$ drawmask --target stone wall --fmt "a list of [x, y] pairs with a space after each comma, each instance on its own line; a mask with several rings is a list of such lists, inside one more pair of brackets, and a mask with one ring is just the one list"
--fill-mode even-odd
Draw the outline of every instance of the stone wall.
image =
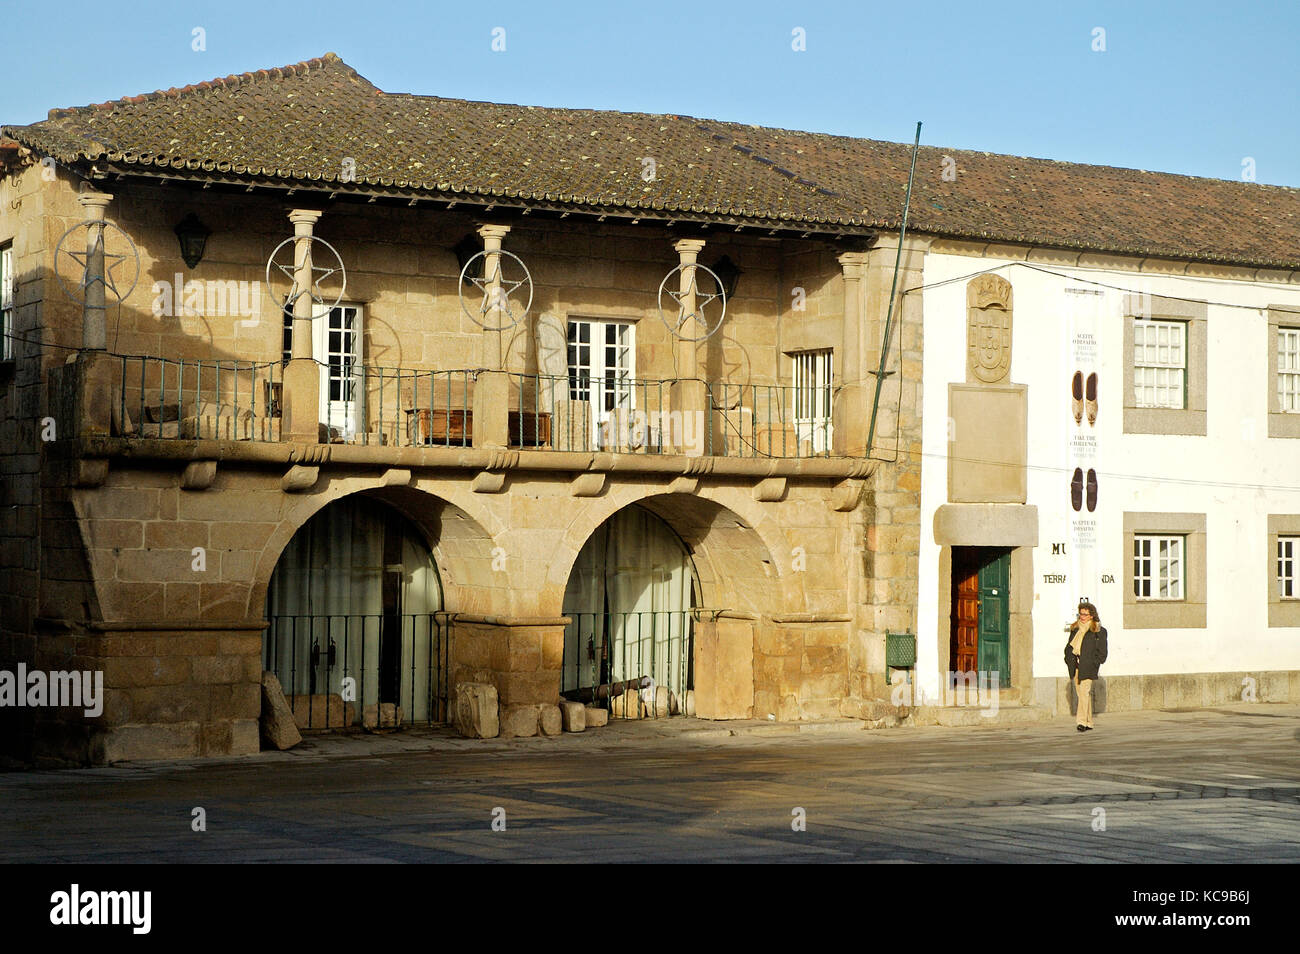
[[[60, 514], [46, 538], [50, 608], [57, 608], [67, 632], [42, 643], [106, 674], [105, 714], [91, 726], [52, 728], [42, 740], [47, 750], [74, 761], [255, 752], [262, 657], [261, 632], [266, 586], [281, 551], [294, 532], [326, 503], [352, 493], [368, 493], [399, 509], [427, 536], [443, 585], [445, 610], [454, 616], [448, 689], [463, 681], [494, 684], [503, 706], [553, 704], [559, 695], [563, 649], [562, 600], [570, 569], [590, 533], [616, 511], [635, 503], [666, 519], [692, 552], [705, 606], [745, 613], [766, 622], [705, 618], [697, 632], [698, 709], [705, 718], [744, 718], [753, 714], [773, 632], [795, 660], [757, 707], [791, 719], [833, 716], [848, 681], [844, 623], [818, 623], [819, 617], [847, 618], [848, 597], [833, 575], [849, 536], [851, 515], [829, 507], [824, 485], [791, 482], [780, 499], [757, 500], [752, 486], [741, 480], [696, 481], [691, 494], [670, 492], [680, 478], [612, 471], [598, 496], [573, 496], [577, 475], [513, 469], [497, 493], [474, 492], [469, 476], [435, 468], [393, 469], [381, 457], [409, 450], [375, 448], [373, 466], [323, 464], [317, 483], [293, 494], [280, 488], [282, 469], [223, 460], [207, 490], [183, 488], [184, 462], [113, 461], [101, 487], [56, 487]], [[773, 616], [797, 621], [772, 627]]]
[[847, 623], [838, 621], [802, 623], [773, 623], [763, 628], [755, 644], [754, 664], [755, 676], [755, 718], [773, 716], [780, 721], [838, 718], [849, 693], [849, 678]]
[[[850, 668], [849, 696], [862, 699], [888, 698], [889, 688], [884, 683], [885, 632], [915, 632], [921, 531], [919, 498], [922, 463], [921, 419], [923, 323], [921, 295], [904, 292], [923, 283], [923, 260], [929, 241], [909, 237], [904, 248], [898, 278], [886, 371], [893, 372], [882, 383], [871, 457], [882, 462], [867, 482], [855, 525], [857, 533], [850, 552], [857, 555], [853, 576], [860, 580], [857, 626], [849, 644]], [[871, 250], [864, 280], [864, 373], [870, 386], [868, 398], [874, 397], [875, 376], [865, 373], [879, 369], [898, 245], [896, 237], [881, 238]]]
[[[36, 666], [38, 657], [37, 620], [40, 615], [42, 488], [43, 463], [42, 418], [46, 416], [44, 366], [63, 359], [52, 350], [42, 353], [40, 343], [51, 338], [43, 305], [50, 283], [51, 245], [61, 233], [57, 219], [49, 220], [67, 183], [43, 179], [40, 166], [32, 166], [0, 180], [0, 245], [12, 242], [14, 275], [14, 361], [0, 364], [0, 670], [13, 671], [19, 663]], [[0, 708], [0, 752], [20, 757], [30, 755], [36, 715], [49, 715], [24, 708]], [[74, 644], [62, 641], [52, 648], [56, 660], [76, 651]]]
[[[883, 543], [882, 558], [904, 552], [909, 538], [886, 541], [857, 512], [863, 477], [778, 476], [772, 461], [742, 471], [594, 455], [549, 470], [530, 452], [498, 451], [488, 466], [476, 451], [206, 440], [130, 441], [87, 458], [66, 438], [37, 450], [36, 426], [53, 404], [60, 420], [76, 421], [79, 364], [63, 367], [68, 351], [49, 348], [20, 364], [20, 379], [1, 389], [6, 504], [0, 511], [0, 567], [16, 570], [4, 585], [3, 653], [51, 668], [100, 668], [108, 683], [105, 713], [95, 722], [43, 713], [42, 749], [75, 762], [255, 751], [264, 603], [270, 574], [292, 534], [326, 503], [354, 493], [368, 493], [398, 508], [427, 537], [442, 581], [445, 610], [456, 615], [451, 682], [486, 681], [497, 687], [503, 706], [553, 703], [559, 688], [563, 593], [577, 552], [604, 519], [633, 503], [657, 513], [681, 537], [694, 558], [703, 602], [697, 667], [714, 679], [700, 712], [720, 719], [770, 714], [789, 719], [835, 716], [840, 699], [872, 689], [864, 637], [879, 627], [863, 547]], [[121, 185], [107, 211], [139, 248], [143, 272], [122, 310], [109, 306], [108, 351], [179, 359], [279, 361], [283, 320], [261, 287], [258, 313], [184, 314], [183, 298], [157, 314], [153, 282], [240, 281], [260, 286], [267, 255], [293, 232], [281, 204], [256, 197]], [[365, 304], [364, 363], [424, 369], [481, 368], [499, 343], [513, 369], [536, 371], [535, 326], [516, 328], [497, 342], [465, 316], [456, 295], [457, 262], [451, 248], [479, 224], [460, 212], [337, 204], [317, 221], [316, 234], [337, 247], [348, 267], [348, 300]], [[703, 264], [727, 254], [743, 271], [722, 332], [698, 346], [699, 374], [717, 383], [790, 385], [790, 350], [840, 346], [845, 295], [836, 251], [816, 242], [759, 238], [726, 231], [707, 239]], [[657, 310], [656, 289], [676, 260], [671, 229], [517, 220], [503, 246], [526, 260], [537, 284], [532, 314], [637, 320], [637, 376], [672, 379], [678, 359]], [[80, 337], [80, 307], [51, 286], [52, 240], [85, 217], [69, 181], [44, 182], [30, 169], [20, 177], [25, 250], [20, 258], [20, 326], [41, 327], [48, 342], [75, 349]], [[181, 264], [173, 227], [191, 211], [212, 229], [204, 259], [193, 271]], [[879, 484], [874, 502], [907, 517], [905, 480]], [[0, 212], [0, 242], [15, 223], [7, 204]]]
[[[1300, 703], [1300, 671], [1260, 671], [1220, 673], [1160, 674], [1120, 676], [1106, 676], [1103, 669], [1102, 678], [1094, 685], [1094, 711], [1098, 713], [1129, 711], [1144, 709], [1183, 709], [1254, 703]], [[1064, 676], [1057, 678], [1036, 678], [1034, 682], [1035, 704], [1046, 708], [1058, 717], [1073, 714], [1077, 706], [1076, 691], [1070, 680]]]

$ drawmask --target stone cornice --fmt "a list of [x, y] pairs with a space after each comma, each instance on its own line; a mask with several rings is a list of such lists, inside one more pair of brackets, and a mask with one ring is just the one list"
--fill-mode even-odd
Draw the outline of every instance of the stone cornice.
[[88, 437], [49, 445], [51, 454], [74, 459], [103, 459], [113, 461], [187, 464], [192, 461], [217, 461], [223, 465], [238, 464], [286, 468], [295, 465], [329, 468], [373, 468], [380, 472], [393, 468], [424, 470], [495, 471], [643, 474], [763, 480], [769, 478], [816, 481], [869, 478], [879, 463], [863, 458], [831, 457], [803, 458], [743, 458], [624, 454], [597, 452], [520, 450], [484, 447], [413, 447], [333, 444], [101, 437]]

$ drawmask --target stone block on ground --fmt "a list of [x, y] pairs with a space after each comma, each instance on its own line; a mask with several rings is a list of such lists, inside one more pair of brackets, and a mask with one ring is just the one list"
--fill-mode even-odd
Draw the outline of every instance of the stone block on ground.
[[664, 718], [672, 714], [673, 703], [671, 690], [664, 686], [655, 686], [653, 692], [653, 705], [652, 709], [654, 718]]
[[539, 707], [535, 705], [514, 705], [501, 707], [500, 717], [500, 738], [532, 737], [537, 735], [539, 724]]
[[695, 717], [696, 713], [695, 700], [695, 693], [693, 689], [687, 689], [683, 694], [681, 710], [683, 714], [689, 717]]
[[272, 747], [279, 750], [285, 750], [301, 742], [301, 735], [295, 721], [295, 717], [284, 696], [280, 682], [274, 674], [264, 670], [261, 681], [261, 718], [260, 729], [262, 738]]
[[897, 720], [905, 710], [904, 706], [895, 705], [891, 700], [875, 699], [845, 699], [840, 701], [837, 714], [842, 717], [858, 719], [869, 722], [875, 722], [881, 720]]
[[393, 703], [381, 703], [366, 706], [363, 711], [363, 728], [370, 730], [398, 728], [402, 721], [402, 709]]
[[461, 735], [471, 738], [496, 738], [500, 732], [498, 695], [495, 686], [488, 683], [460, 683], [456, 688], [455, 724]]
[[625, 692], [612, 700], [611, 711], [611, 717], [619, 719], [639, 719], [643, 717], [643, 705], [638, 692], [634, 690]]
[[602, 708], [592, 707], [586, 707], [584, 715], [586, 727], [602, 727], [608, 724], [609, 712]]
[[543, 704], [538, 706], [539, 714], [539, 730], [543, 736], [555, 736], [560, 735], [563, 729], [563, 718], [559, 706], [551, 704]]
[[560, 705], [563, 732], [581, 732], [585, 730], [587, 709], [579, 702], [565, 702]]

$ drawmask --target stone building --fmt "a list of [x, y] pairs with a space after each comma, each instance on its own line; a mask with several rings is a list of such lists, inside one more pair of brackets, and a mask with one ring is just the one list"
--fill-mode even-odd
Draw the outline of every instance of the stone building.
[[[1005, 702], [1058, 704], [1055, 606], [1038, 614], [1033, 548], [1045, 546], [1025, 473], [1035, 406], [1018, 382], [1048, 371], [1023, 336], [1055, 306], [1018, 297], [1013, 349], [1010, 288], [977, 275], [1012, 260], [1082, 266], [1175, 261], [1183, 272], [1263, 283], [1279, 307], [1297, 300], [1295, 191], [1225, 183], [1215, 235], [1195, 240], [1199, 180], [1139, 174], [1187, 218], [1171, 222], [1097, 213], [1133, 198], [1123, 171], [923, 148], [906, 233], [901, 230], [910, 147], [671, 116], [508, 106], [381, 92], [331, 53], [317, 60], [79, 109], [52, 110], [46, 122], [0, 129], [0, 245], [5, 281], [0, 397], [0, 670], [103, 671], [103, 713], [54, 706], [0, 707], [8, 752], [88, 762], [256, 752], [262, 671], [275, 672], [305, 726], [447, 721], [458, 685], [491, 684], [508, 716], [614, 681], [653, 678], [650, 706], [714, 719], [876, 717], [892, 696], [885, 656], [919, 633], [915, 680], [933, 690], [951, 669], [942, 597], [957, 547], [1012, 547]], [[970, 406], [996, 416], [995, 440], [967, 441], [962, 369], [968, 316], [968, 307], [1006, 316], [1005, 338]], [[1290, 650], [1272, 654], [1270, 692], [1297, 695]], [[1268, 505], [1285, 539], [1300, 508], [1279, 498]], [[1009, 184], [1025, 168], [1039, 172], [1032, 195]], [[1119, 401], [1119, 377], [1103, 370], [1105, 400]], [[962, 455], [947, 453], [951, 418]]]

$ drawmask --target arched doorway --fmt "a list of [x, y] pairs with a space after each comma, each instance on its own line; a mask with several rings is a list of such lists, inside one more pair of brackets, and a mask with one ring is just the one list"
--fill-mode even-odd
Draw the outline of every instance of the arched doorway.
[[276, 674], [301, 726], [315, 728], [446, 721], [446, 624], [439, 578], [428, 544], [407, 519], [390, 505], [357, 494], [326, 505], [299, 529], [280, 556], [268, 586], [266, 613], [269, 625], [264, 638], [264, 668]]
[[562, 691], [571, 692], [649, 677], [656, 687], [667, 687], [680, 710], [687, 691], [694, 688], [694, 608], [699, 605], [699, 584], [691, 556], [683, 542], [662, 518], [635, 504], [615, 514], [599, 526], [583, 546], [571, 571], [564, 598], [563, 611], [572, 621], [566, 626]]

